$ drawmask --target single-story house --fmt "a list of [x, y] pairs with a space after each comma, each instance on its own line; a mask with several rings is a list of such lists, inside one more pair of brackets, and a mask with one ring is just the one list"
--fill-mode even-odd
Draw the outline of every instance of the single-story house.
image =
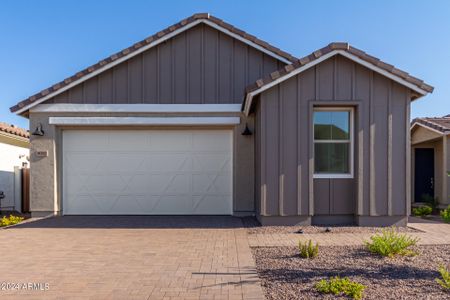
[[437, 199], [438, 208], [446, 208], [450, 203], [450, 114], [442, 117], [424, 118], [417, 118], [412, 121], [411, 132], [412, 162], [412, 199], [413, 203], [417, 204], [425, 202], [427, 196]]
[[432, 92], [432, 87], [420, 80], [345, 43], [333, 43], [309, 55], [299, 59], [211, 15], [203, 13], [194, 15], [155, 34], [18, 103], [10, 111], [30, 119], [30, 130], [37, 133], [31, 137], [31, 210], [34, 215], [60, 214], [67, 215], [139, 214], [150, 215], [256, 215], [262, 224], [311, 224], [356, 223], [360, 225], [380, 225], [405, 224], [410, 208], [410, 102]]
[[16, 211], [21, 212], [22, 197], [21, 194], [22, 188], [21, 184], [22, 180], [22, 175], [21, 168], [27, 167], [28, 163], [30, 142], [29, 144], [29, 134], [27, 130], [0, 121], [0, 195], [0, 211]]

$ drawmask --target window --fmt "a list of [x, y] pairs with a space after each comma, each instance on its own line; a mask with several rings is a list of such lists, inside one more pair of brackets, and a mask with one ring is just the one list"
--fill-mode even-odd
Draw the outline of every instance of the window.
[[353, 173], [353, 108], [314, 108], [314, 178], [353, 178]]

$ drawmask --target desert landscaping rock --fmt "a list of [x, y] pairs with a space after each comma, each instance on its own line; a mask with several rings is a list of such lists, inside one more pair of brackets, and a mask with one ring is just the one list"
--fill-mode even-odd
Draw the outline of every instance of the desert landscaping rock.
[[320, 279], [338, 275], [342, 277], [348, 276], [352, 280], [364, 284], [366, 288], [363, 299], [450, 299], [450, 293], [444, 291], [434, 280], [439, 276], [437, 269], [439, 265], [450, 265], [450, 245], [442, 245], [438, 246], [421, 246], [416, 248], [420, 255], [411, 257], [384, 258], [368, 253], [364, 247], [349, 246], [335, 247], [321, 247], [317, 259], [303, 259], [298, 256], [298, 251], [296, 247], [278, 247], [252, 248], [266, 298], [271, 300], [284, 299], [338, 299], [331, 295], [323, 295], [315, 291], [314, 286]]
[[[278, 226], [261, 226], [255, 219], [251, 218], [243, 218], [243, 223], [247, 228], [248, 234], [283, 234], [298, 233], [300, 229], [303, 234], [314, 234], [321, 233], [325, 234], [338, 233], [376, 233], [381, 232], [382, 228], [378, 227], [372, 227], [344, 226]], [[413, 228], [407, 227], [395, 227], [397, 231], [402, 232], [421, 232], [418, 230]], [[331, 229], [330, 233], [326, 231], [327, 227]]]

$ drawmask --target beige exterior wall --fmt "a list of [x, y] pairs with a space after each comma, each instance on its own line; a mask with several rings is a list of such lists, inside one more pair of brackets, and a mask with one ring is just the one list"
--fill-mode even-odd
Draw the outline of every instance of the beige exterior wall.
[[[50, 116], [86, 116], [86, 114], [66, 113], [30, 113], [30, 128], [34, 129], [38, 124], [42, 124], [45, 133], [44, 136], [32, 136], [31, 141], [31, 171], [30, 193], [31, 211], [35, 215], [60, 214], [62, 209], [61, 205], [62, 201], [62, 170], [63, 166], [61, 161], [62, 131], [72, 129], [69, 127], [61, 127], [49, 125], [48, 121]], [[244, 130], [246, 122], [252, 131], [254, 130], [254, 122], [252, 117], [247, 119], [239, 113], [235, 114], [241, 117], [241, 124], [234, 127], [225, 127], [232, 128], [234, 133], [233, 198], [233, 210], [236, 215], [254, 215], [254, 136], [242, 136], [241, 133]], [[119, 116], [123, 117], [138, 116], [157, 116], [154, 114], [117, 114], [103, 113], [101, 114], [91, 114], [88, 116]], [[48, 155], [44, 157], [37, 156], [37, 151], [47, 151]], [[202, 114], [183, 114], [183, 116], [199, 116]], [[121, 126], [120, 129], [136, 129], [136, 127], [125, 127]], [[78, 129], [93, 129], [93, 127], [75, 127]], [[218, 113], [213, 116], [225, 116], [225, 114]], [[139, 127], [142, 128], [159, 128], [157, 127]], [[209, 127], [202, 127], [206, 129], [212, 129]], [[175, 113], [170, 116], [177, 116]]]
[[411, 133], [411, 140], [413, 141], [412, 148], [412, 157], [411, 161], [412, 171], [411, 182], [412, 198], [412, 202], [421, 202], [421, 199], [415, 199], [414, 194], [415, 159], [415, 148], [430, 148], [434, 149], [434, 156], [435, 162], [434, 169], [435, 189], [435, 193], [434, 197], [437, 197], [440, 205], [443, 206], [450, 204], [450, 194], [449, 190], [450, 184], [450, 177], [447, 175], [450, 170], [450, 157], [449, 148], [450, 144], [448, 134], [447, 136], [443, 136], [431, 130], [421, 126], [417, 126]]

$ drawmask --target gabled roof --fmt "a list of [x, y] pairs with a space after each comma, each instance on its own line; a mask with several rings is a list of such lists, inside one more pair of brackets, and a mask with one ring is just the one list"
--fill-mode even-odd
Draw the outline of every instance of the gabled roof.
[[368, 54], [363, 51], [351, 46], [347, 43], [339, 42], [335, 42], [308, 55], [272, 73], [267, 77], [258, 80], [253, 84], [246, 88], [246, 97], [243, 104], [243, 110], [247, 115], [251, 107], [252, 98], [256, 95], [306, 70], [335, 55], [342, 55], [379, 73], [411, 89], [416, 93], [415, 98], [418, 98], [432, 92], [434, 88], [431, 86], [403, 71], [396, 68], [392, 65], [386, 63]]
[[418, 125], [422, 125], [422, 126], [445, 135], [450, 133], [450, 115], [447, 115], [442, 117], [437, 117], [429, 118], [431, 117], [419, 118], [415, 118], [412, 122], [411, 130], [412, 129]]
[[291, 63], [297, 60], [297, 58], [253, 36], [207, 13], [199, 13], [191, 16], [125, 49], [108, 57], [64, 80], [29, 97], [10, 108], [11, 112], [21, 114], [26, 111], [31, 107], [48, 99], [114, 66], [168, 39], [180, 33], [201, 23], [206, 24], [247, 44], [285, 63]]
[[17, 127], [14, 125], [9, 124], [2, 122], [0, 122], [0, 134], [1, 132], [5, 133], [19, 137], [29, 139], [30, 136], [28, 131], [24, 129]]

